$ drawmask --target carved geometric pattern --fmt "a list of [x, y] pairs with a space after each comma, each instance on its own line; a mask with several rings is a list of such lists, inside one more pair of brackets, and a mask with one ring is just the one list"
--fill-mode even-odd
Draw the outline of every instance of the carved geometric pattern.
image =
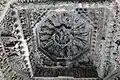
[[37, 24], [36, 29], [35, 31], [38, 43], [38, 45], [40, 49], [41, 50], [53, 60], [55, 60], [55, 61], [60, 59], [63, 60], [73, 60], [78, 57], [84, 52], [87, 52], [84, 50], [88, 50], [89, 48], [89, 40], [90, 31], [92, 27], [89, 22], [86, 21], [84, 17], [83, 19], [81, 14], [80, 16], [77, 12], [78, 11], [72, 12], [61, 12], [61, 13], [53, 11], [53, 12], [48, 13], [49, 15], [41, 22]]
[[[33, 23], [34, 23], [34, 27], [33, 24], [32, 25], [31, 27], [33, 28], [33, 33], [34, 34], [30, 35], [34, 37], [31, 40], [33, 47], [31, 45], [30, 50], [31, 50], [30, 59], [32, 67], [33, 72], [35, 77], [40, 77], [44, 76], [48, 77], [67, 76], [79, 77], [86, 74], [88, 73], [84, 73], [80, 75], [76, 75], [76, 74], [80, 74], [80, 71], [84, 68], [81, 66], [89, 66], [93, 73], [92, 77], [98, 75], [94, 75], [96, 74], [96, 70], [95, 66], [93, 66], [92, 58], [94, 59], [98, 54], [95, 52], [97, 51], [95, 47], [97, 38], [98, 34], [101, 32], [102, 26], [100, 27], [97, 26], [101, 24], [99, 23], [97, 23], [103, 19], [98, 17], [103, 15], [104, 9], [100, 8], [91, 8], [93, 9], [87, 8], [76, 8], [71, 11], [69, 10], [53, 10], [44, 11], [44, 9], [40, 15], [39, 13], [39, 19], [36, 19], [38, 20], [34, 22], [33, 19], [34, 17], [29, 18], [33, 20], [29, 23]], [[32, 11], [30, 12], [33, 16], [33, 13], [36, 13], [35, 11], [33, 12]], [[91, 56], [93, 53], [94, 52], [94, 56], [95, 57], [91, 57]], [[55, 68], [56, 66], [56, 70], [51, 68]], [[64, 67], [69, 67], [65, 69], [64, 68]], [[60, 73], [59, 70], [59, 69], [61, 69]], [[71, 74], [66, 74], [66, 73], [70, 73]], [[94, 51], [93, 51], [92, 49], [94, 49]], [[88, 70], [87, 67], [86, 70]], [[71, 71], [68, 70], [71, 69]], [[79, 70], [78, 71], [78, 72], [75, 71]], [[96, 21], [95, 19], [96, 17]]]
[[[53, 79], [65, 79], [58, 76], [67, 76], [74, 77], [73, 80], [77, 78], [78, 79], [82, 78], [88, 80], [88, 79], [93, 80], [93, 79], [97, 80], [98, 77], [103, 78], [106, 80], [116, 79], [115, 80], [120, 78], [119, 67], [119, 52], [120, 46], [119, 33], [120, 29], [119, 28], [120, 24], [119, 19], [119, 9], [118, 5], [119, 1], [113, 1], [113, 4], [108, 3], [103, 4], [95, 3], [87, 4], [82, 3], [78, 4], [79, 3], [73, 3], [69, 1], [65, 2], [60, 2], [52, 1], [47, 3], [41, 2], [37, 4], [33, 1], [41, 1], [39, 0], [19, 0], [16, 2], [9, 4], [8, 9], [4, 17], [0, 24], [0, 28], [2, 28], [1, 37], [2, 46], [0, 45], [0, 80], [2, 73], [2, 78], [10, 78], [7, 80], [32, 80], [30, 79], [40, 80], [46, 77], [59, 77]], [[2, 0], [4, 1], [0, 1], [0, 5], [1, 9], [0, 16], [2, 11], [4, 14], [3, 9], [8, 1]], [[7, 55], [1, 55], [3, 52]], [[77, 2], [76, 0], [72, 2]], [[105, 6], [104, 8], [100, 6]], [[96, 76], [97, 78], [92, 78]], [[6, 61], [8, 58], [8, 62]], [[34, 4], [27, 4], [32, 3]], [[106, 8], [111, 8], [109, 9]]]

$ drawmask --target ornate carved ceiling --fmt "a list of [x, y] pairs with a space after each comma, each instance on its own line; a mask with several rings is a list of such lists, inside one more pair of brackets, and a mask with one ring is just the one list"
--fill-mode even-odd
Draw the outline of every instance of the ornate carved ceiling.
[[[58, 80], [58, 79], [62, 80], [67, 77], [67, 78], [75, 80], [77, 79], [80, 80], [97, 80], [101, 79], [108, 80], [119, 79], [119, 54], [120, 56], [119, 49], [120, 44], [119, 35], [120, 30], [119, 27], [119, 9], [118, 2], [116, 1], [100, 3], [101, 2], [93, 3], [75, 3], [70, 1], [53, 3], [48, 1], [47, 3], [44, 2], [36, 4], [37, 3], [20, 3], [16, 1], [13, 1], [7, 6], [6, 11], [3, 12], [3, 16], [1, 17], [0, 30], [1, 35], [0, 40], [0, 77], [2, 80], [6, 79], [11, 80], [34, 80], [32, 79], [39, 80], [44, 79], [48, 80], [48, 78], [54, 80]], [[62, 76], [63, 78], [59, 77]], [[54, 79], [51, 78], [54, 77]]]

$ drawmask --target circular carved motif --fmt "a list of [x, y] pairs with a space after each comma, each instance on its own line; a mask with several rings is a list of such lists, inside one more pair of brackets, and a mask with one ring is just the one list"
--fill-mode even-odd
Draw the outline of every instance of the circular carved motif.
[[48, 16], [42, 21], [36, 25], [36, 31], [37, 35], [36, 35], [38, 43], [39, 46], [41, 50], [49, 56], [57, 59], [69, 59], [79, 54], [87, 48], [89, 43], [89, 38], [88, 40], [91, 25], [86, 21], [84, 17], [76, 14], [77, 13], [69, 12], [63, 12], [59, 13], [57, 12], [53, 12], [53, 15], [52, 13]]

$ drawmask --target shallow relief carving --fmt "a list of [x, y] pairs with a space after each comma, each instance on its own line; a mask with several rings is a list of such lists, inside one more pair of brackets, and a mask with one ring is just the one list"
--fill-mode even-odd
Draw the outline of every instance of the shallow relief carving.
[[[88, 74], [90, 73], [85, 73], [81, 75], [75, 76], [74, 72], [80, 74], [80, 72], [84, 67], [87, 71], [87, 67], [91, 67], [90, 71], [91, 70], [93, 69], [93, 75], [91, 76], [97, 76], [97, 71], [93, 63], [95, 63], [91, 60], [94, 58], [90, 56], [93, 55], [98, 55], [95, 50], [96, 40], [99, 35], [96, 34], [99, 33], [102, 28], [103, 27], [98, 27], [97, 24], [101, 25], [100, 24], [100, 23], [95, 22], [94, 19], [95, 17], [97, 18], [96, 21], [99, 21], [103, 19], [98, 19], [99, 17], [103, 15], [104, 9], [102, 8], [80, 8], [76, 8], [72, 10], [62, 10], [62, 9], [57, 11], [57, 9], [51, 10], [50, 10], [44, 15], [42, 19], [41, 19], [34, 25], [34, 29], [33, 30], [35, 42], [34, 44], [38, 44], [34, 46], [36, 46], [36, 53], [32, 54], [34, 57], [30, 57], [30, 59], [34, 66], [32, 66], [34, 70], [33, 69], [33, 73], [35, 69], [35, 76], [46, 76], [47, 78], [47, 75], [52, 77], [53, 76], [55, 77], [60, 76], [66, 76], [71, 75], [69, 76], [78, 77], [86, 75], [84, 74]], [[58, 71], [56, 70], [61, 69], [63, 69], [63, 73]], [[77, 68], [79, 68], [81, 69], [77, 72], [79, 73], [76, 72]], [[65, 72], [67, 73], [71, 72], [71, 74], [66, 75]], [[68, 69], [74, 70], [72, 71], [67, 70]], [[99, 14], [96, 17], [95, 15], [95, 14]], [[54, 73], [59, 73], [58, 74], [54, 74]], [[66, 70], [64, 70], [65, 67]], [[47, 73], [50, 72], [52, 73]], [[52, 74], [54, 75], [50, 75], [51, 74]], [[39, 71], [40, 69], [40, 73]]]
[[[38, 46], [41, 50], [42, 52], [42, 49], [46, 50], [42, 53], [44, 53], [50, 57], [51, 59], [56, 61], [57, 60], [61, 59], [66, 60], [64, 59], [69, 60], [73, 60], [69, 58], [71, 58], [75, 59], [78, 54], [81, 54], [77, 52], [81, 52], [81, 53], [87, 48], [89, 43], [88, 43], [90, 39], [89, 39], [88, 35], [90, 35], [90, 31], [87, 30], [91, 30], [90, 27], [92, 28], [87, 21], [84, 20], [84, 17], [83, 19], [78, 16], [80, 15], [75, 15], [75, 13], [66, 12], [62, 11], [64, 12], [60, 11], [62, 12], [50, 12], [54, 14], [51, 15], [48, 13], [50, 17], [50, 18], [48, 17], [44, 20], [41, 22], [40, 22], [41, 24], [38, 23], [36, 27], [35, 34], [36, 32], [37, 42]], [[79, 17], [78, 19], [75, 19], [75, 17]], [[75, 22], [76, 20], [76, 24]]]
[[[109, 9], [106, 10], [106, 8], [80, 8], [72, 5], [68, 6], [64, 4], [61, 8], [59, 5], [55, 6], [45, 6], [45, 5], [38, 8], [23, 7], [25, 5], [19, 6], [18, 10], [17, 11], [17, 7], [13, 7], [12, 10], [16, 9], [15, 14], [17, 14], [17, 19], [15, 16], [15, 18], [11, 16], [4, 21], [2, 22], [5, 22], [5, 33], [12, 38], [8, 39], [9, 38], [3, 38], [3, 43], [6, 49], [4, 50], [11, 50], [9, 51], [8, 52], [8, 58], [14, 62], [10, 64], [14, 67], [12, 68], [18, 68], [18, 72], [19, 74], [20, 69], [22, 74], [22, 70], [28, 74], [30, 70], [31, 69], [32, 69], [33, 73], [31, 71], [30, 75], [31, 74], [35, 77], [51, 77], [66, 76], [70, 76], [75, 78], [88, 77], [86, 78], [93, 77], [100, 77], [99, 71], [97, 72], [98, 69], [102, 70], [101, 71], [101, 74], [106, 74], [103, 77], [107, 76], [109, 72], [111, 72], [110, 68], [114, 67], [114, 63], [113, 65], [111, 60], [107, 59], [107, 56], [112, 57], [110, 53], [110, 47], [109, 49], [103, 45], [104, 41], [105, 41], [106, 45], [110, 39], [110, 36], [104, 36], [104, 29], [106, 33], [108, 30], [110, 28], [107, 28], [107, 31], [104, 25], [104, 22], [106, 18], [107, 12], [109, 12]], [[27, 52], [23, 49], [27, 46], [28, 47], [30, 56], [29, 57], [31, 64], [30, 64], [28, 64], [29, 60], [27, 59], [26, 61], [26, 57], [25, 55]], [[105, 63], [100, 63], [102, 58], [100, 57], [106, 57], [107, 60], [103, 59], [106, 61], [104, 66], [99, 64], [103, 64]], [[27, 45], [23, 45], [24, 43], [25, 42], [20, 40], [24, 39], [27, 43]], [[101, 41], [103, 46], [102, 45], [103, 50], [99, 51], [101, 48]], [[7, 47], [11, 47], [11, 44], [16, 44], [10, 48]], [[107, 25], [110, 20], [110, 18], [107, 23], [107, 19], [106, 21]], [[104, 53], [104, 49], [105, 51], [105, 55], [103, 55]], [[31, 68], [30, 69], [30, 65], [33, 67]], [[106, 68], [101, 68], [101, 66]], [[12, 14], [14, 15], [14, 11]], [[19, 61], [15, 61], [18, 60], [19, 58]], [[9, 24], [14, 24], [12, 25]], [[10, 33], [9, 35], [7, 34]], [[9, 40], [7, 41], [4, 40]], [[17, 58], [14, 57], [16, 56]]]

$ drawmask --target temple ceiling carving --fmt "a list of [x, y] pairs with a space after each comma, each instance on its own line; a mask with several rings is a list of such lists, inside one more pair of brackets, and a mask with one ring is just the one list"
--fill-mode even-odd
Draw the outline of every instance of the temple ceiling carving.
[[120, 9], [119, 5], [119, 1], [115, 1], [97, 2], [92, 3], [88, 1], [87, 3], [80, 3], [72, 1], [62, 1], [58, 2], [54, 1], [54, 2], [49, 1], [45, 3], [44, 1], [38, 2], [40, 3], [35, 3], [35, 1], [31, 2], [26, 2], [22, 0], [12, 1], [7, 3], [7, 1], [0, 2], [1, 6], [5, 6], [0, 8], [4, 12], [0, 12], [1, 19], [0, 26], [0, 79], [2, 80], [6, 79], [11, 80], [34, 80], [32, 79], [38, 80], [52, 78], [56, 80], [60, 79], [62, 80], [67, 77], [67, 78], [75, 80], [77, 79], [92, 80], [97, 80], [101, 79], [106, 80], [112, 80], [117, 79], [119, 80], [120, 76], [119, 70], [120, 60], [119, 62], [120, 57], [119, 48], [120, 50], [119, 28], [120, 24], [119, 19], [119, 14]]

